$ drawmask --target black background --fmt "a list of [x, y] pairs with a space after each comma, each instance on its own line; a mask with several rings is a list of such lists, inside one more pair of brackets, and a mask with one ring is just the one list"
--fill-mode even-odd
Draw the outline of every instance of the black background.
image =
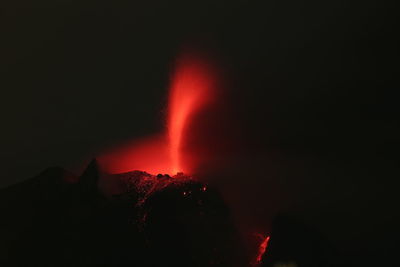
[[256, 177], [239, 182], [242, 191], [240, 200], [232, 200], [241, 215], [250, 204], [254, 216], [264, 223], [269, 221], [266, 211], [289, 211], [318, 226], [340, 244], [365, 255], [367, 249], [388, 254], [395, 246], [398, 217], [397, 213], [399, 128], [398, 83], [398, 51], [396, 15], [394, 7], [380, 1], [231, 1], [51, 1], [2, 1], [0, 18], [1, 40], [0, 44], [1, 132], [1, 187], [13, 184], [33, 176], [49, 166], [60, 165], [79, 173], [91, 158], [104, 148], [121, 141], [162, 131], [170, 67], [182, 44], [195, 39], [200, 47], [212, 47], [229, 73], [229, 100], [235, 108], [234, 119], [240, 122], [247, 138], [251, 139], [252, 150], [268, 159], [265, 169], [268, 179], [257, 172]]

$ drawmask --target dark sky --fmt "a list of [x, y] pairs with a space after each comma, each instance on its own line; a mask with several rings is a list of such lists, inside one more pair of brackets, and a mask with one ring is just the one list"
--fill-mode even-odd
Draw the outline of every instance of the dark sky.
[[[352, 225], [359, 225], [371, 208], [384, 214], [388, 221], [393, 214], [398, 174], [399, 125], [398, 82], [398, 51], [396, 13], [394, 8], [381, 1], [140, 1], [57, 0], [17, 1], [6, 0], [1, 2], [0, 28], [1, 148], [0, 152], [1, 174], [0, 186], [5, 186], [34, 176], [49, 166], [62, 166], [78, 173], [95, 154], [112, 144], [162, 130], [170, 67], [183, 44], [195, 40], [200, 48], [212, 49], [226, 69], [230, 86], [227, 99], [235, 108], [234, 117], [245, 130], [245, 137], [251, 139], [252, 150], [273, 159], [270, 163], [283, 178], [278, 181], [280, 188], [309, 188], [308, 201], [325, 201], [336, 213], [352, 199], [347, 216], [358, 210], [363, 214]], [[298, 169], [302, 170], [299, 179], [292, 179]], [[285, 189], [285, 194], [293, 196], [293, 189]]]
[[265, 3], [246, 1], [147, 1], [143, 3], [127, 1], [1, 1], [1, 119], [2, 123], [1, 140], [2, 186], [33, 176], [48, 166], [59, 165], [75, 170], [102, 148], [119, 140], [128, 139], [161, 130], [171, 63], [182, 45], [189, 40], [196, 39], [209, 43], [231, 71], [232, 94], [237, 103], [239, 118], [264, 141], [266, 134], [276, 136], [268, 143], [302, 146], [309, 141], [318, 150], [320, 145], [312, 142], [315, 136], [331, 139], [323, 144], [335, 146], [344, 139], [356, 139], [355, 148], [369, 151], [385, 139], [397, 141], [397, 101], [391, 92], [399, 87], [395, 84], [397, 45], [395, 41], [395, 16], [384, 3], [369, 1], [260, 1]]

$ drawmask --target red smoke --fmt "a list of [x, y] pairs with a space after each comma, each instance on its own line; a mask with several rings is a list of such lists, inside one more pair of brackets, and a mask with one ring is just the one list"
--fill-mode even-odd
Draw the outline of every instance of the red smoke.
[[[174, 72], [172, 76], [169, 92], [167, 123], [167, 128], [165, 133], [160, 135], [146, 138], [121, 147], [103, 156], [99, 157], [99, 163], [107, 173], [121, 173], [135, 170], [139, 170], [154, 174], [161, 173], [173, 175], [179, 172], [184, 172], [190, 174], [197, 165], [196, 161], [200, 160], [199, 156], [195, 157], [189, 155], [184, 157], [183, 146], [186, 142], [188, 132], [187, 128], [189, 124], [192, 126], [191, 121], [197, 113], [201, 112], [214, 99], [215, 85], [215, 80], [214, 73], [210, 64], [200, 57], [193, 54], [185, 54], [180, 56], [176, 63]], [[185, 151], [190, 153], [185, 145]]]
[[209, 66], [203, 61], [190, 56], [185, 56], [179, 60], [177, 69], [173, 77], [170, 92], [168, 113], [168, 126], [169, 148], [171, 159], [171, 170], [173, 174], [180, 171], [191, 172], [190, 168], [189, 159], [182, 156], [182, 146], [187, 133], [186, 129], [189, 124], [189, 120], [198, 112], [206, 106], [212, 100], [213, 94], [213, 87], [215, 82]]

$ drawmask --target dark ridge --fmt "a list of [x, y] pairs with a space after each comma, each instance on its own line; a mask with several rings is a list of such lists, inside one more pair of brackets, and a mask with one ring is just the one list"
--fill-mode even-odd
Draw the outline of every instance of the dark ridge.
[[301, 267], [302, 266], [312, 267], [325, 266], [354, 266], [347, 262], [340, 262], [341, 258], [337, 252], [325, 237], [314, 228], [286, 215], [280, 214], [274, 219], [272, 226], [272, 231], [268, 245], [267, 252], [263, 255], [261, 267], [270, 267], [278, 265], [293, 266]]
[[103, 264], [107, 265], [156, 266], [243, 266], [241, 258], [239, 239], [231, 219], [229, 211], [216, 190], [208, 187], [199, 182], [193, 181], [168, 185], [160, 190], [155, 191], [138, 206], [138, 197], [132, 197], [132, 192], [128, 191], [109, 197], [104, 196], [96, 189], [100, 174], [94, 159], [82, 175], [77, 183], [66, 182], [64, 178], [71, 174], [60, 168], [50, 168], [33, 178], [22, 183], [0, 191], [1, 236], [0, 247], [0, 266], [16, 265], [43, 266], [82, 266]]
[[92, 159], [92, 160], [82, 174], [79, 179], [78, 184], [82, 191], [82, 194], [92, 195], [97, 193], [97, 189], [99, 177], [99, 173], [98, 164], [96, 159]]

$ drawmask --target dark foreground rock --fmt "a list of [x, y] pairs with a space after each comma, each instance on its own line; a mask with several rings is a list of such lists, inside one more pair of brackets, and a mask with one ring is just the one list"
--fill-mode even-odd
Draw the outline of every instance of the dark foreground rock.
[[153, 191], [138, 192], [133, 182], [125, 178], [138, 179], [138, 172], [113, 177], [121, 180], [123, 191], [111, 196], [106, 196], [98, 190], [99, 176], [96, 163], [92, 162], [81, 177], [76, 177], [60, 168], [50, 168], [36, 177], [27, 181], [0, 191], [1, 232], [0, 253], [1, 266], [19, 265], [36, 266], [83, 266], [97, 264], [143, 266], [241, 266], [245, 265], [241, 255], [240, 243], [227, 208], [216, 191], [206, 185], [191, 179], [181, 183], [170, 183], [162, 179], [175, 179], [167, 176], [153, 176], [165, 185]]

